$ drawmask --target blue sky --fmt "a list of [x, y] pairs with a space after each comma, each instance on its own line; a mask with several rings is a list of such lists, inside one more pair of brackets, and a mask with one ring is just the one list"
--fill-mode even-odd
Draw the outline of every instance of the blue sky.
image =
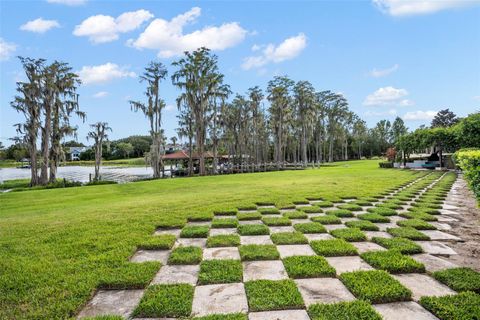
[[[23, 120], [9, 105], [15, 93], [15, 81], [22, 80], [21, 67], [16, 55], [61, 60], [67, 62], [80, 74], [84, 83], [79, 90], [81, 109], [87, 112], [87, 122], [72, 121], [79, 126], [78, 139], [84, 141], [90, 122], [107, 121], [113, 129], [111, 139], [147, 133], [148, 125], [143, 116], [130, 111], [128, 99], [142, 99], [143, 86], [138, 81], [138, 76], [149, 61], [156, 58], [167, 65], [171, 75], [175, 69], [170, 65], [182, 51], [202, 45], [212, 47], [219, 58], [220, 68], [234, 92], [244, 93], [249, 87], [258, 85], [264, 88], [273, 75], [286, 74], [295, 80], [309, 80], [319, 90], [342, 92], [349, 101], [351, 108], [372, 126], [380, 119], [402, 116], [410, 129], [429, 122], [435, 111], [448, 107], [461, 116], [480, 110], [480, 2], [451, 0], [295, 1], [129, 1], [41, 0], [35, 1], [0, 1], [0, 21], [0, 136], [3, 144], [11, 144], [7, 139], [16, 135], [12, 125]], [[164, 113], [164, 126], [169, 137], [173, 136], [177, 123], [174, 102], [178, 92], [167, 78], [160, 89], [168, 106]]]

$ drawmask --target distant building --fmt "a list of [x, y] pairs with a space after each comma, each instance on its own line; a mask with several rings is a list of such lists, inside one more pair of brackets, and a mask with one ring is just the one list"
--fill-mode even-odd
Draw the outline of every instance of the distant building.
[[76, 161], [80, 160], [80, 154], [88, 149], [87, 147], [70, 147], [69, 150], [69, 152], [71, 156], [71, 161]]

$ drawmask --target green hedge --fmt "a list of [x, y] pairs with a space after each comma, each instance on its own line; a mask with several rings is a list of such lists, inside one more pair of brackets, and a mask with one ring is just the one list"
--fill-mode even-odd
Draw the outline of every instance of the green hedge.
[[468, 150], [459, 150], [454, 154], [454, 158], [457, 165], [461, 168], [468, 183], [471, 188], [475, 194], [478, 200], [480, 200], [480, 149], [472, 149]]

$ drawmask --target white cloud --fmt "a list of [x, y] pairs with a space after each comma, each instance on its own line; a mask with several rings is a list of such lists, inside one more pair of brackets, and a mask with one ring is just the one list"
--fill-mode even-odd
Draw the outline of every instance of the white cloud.
[[[270, 44], [266, 45], [262, 51], [261, 55], [246, 57], [242, 66], [243, 70], [248, 70], [256, 67], [260, 67], [265, 65], [269, 63], [278, 63], [283, 61], [292, 59], [296, 57], [305, 49], [307, 42], [307, 38], [304, 33], [300, 33], [296, 36], [292, 37], [286, 39], [281, 43], [277, 46]], [[257, 45], [252, 47], [252, 51], [258, 51], [261, 47]]]
[[386, 76], [398, 70], [399, 66], [400, 65], [396, 64], [395, 65], [389, 68], [383, 69], [377, 69], [375, 68], [369, 72], [369, 75], [372, 77], [378, 78]]
[[402, 118], [405, 120], [413, 120], [411, 121], [420, 120], [430, 120], [434, 118], [437, 113], [436, 111], [422, 111], [418, 110], [418, 111], [407, 112]]
[[108, 92], [104, 91], [100, 91], [96, 93], [92, 96], [95, 98], [102, 98], [108, 96]]
[[479, 0], [372, 0], [375, 6], [383, 12], [392, 16], [405, 16], [427, 14], [434, 13], [443, 10], [468, 6], [479, 2]]
[[7, 42], [2, 38], [0, 38], [0, 61], [4, 61], [8, 60], [15, 51], [17, 47], [16, 44]]
[[195, 7], [190, 10], [173, 18], [169, 21], [158, 18], [152, 21], [140, 36], [136, 39], [130, 39], [127, 44], [138, 49], [154, 49], [159, 50], [158, 57], [167, 58], [180, 55], [185, 51], [190, 51], [195, 50], [201, 47], [206, 47], [212, 50], [223, 50], [234, 46], [243, 41], [247, 33], [237, 22], [225, 23], [219, 26], [210, 26], [185, 34], [183, 29], [188, 25], [194, 23], [201, 14], [201, 8]]
[[48, 3], [61, 4], [67, 5], [70, 6], [77, 6], [85, 4], [88, 1], [86, 0], [47, 0]]
[[480, 101], [480, 95], [479, 96], [475, 96], [474, 95], [473, 100]]
[[91, 66], [83, 66], [81, 70], [78, 73], [81, 79], [83, 84], [87, 85], [92, 84], [97, 84], [106, 83], [115, 79], [130, 77], [134, 77], [137, 75], [135, 73], [126, 69], [126, 67], [121, 67], [113, 63], [109, 62], [103, 65]]
[[59, 28], [60, 24], [55, 20], [46, 20], [42, 18], [37, 18], [37, 19], [29, 21], [21, 26], [20, 25], [20, 30], [32, 32], [37, 33], [44, 33], [48, 31], [53, 28]]
[[73, 34], [77, 36], [87, 36], [92, 43], [101, 43], [110, 42], [118, 39], [120, 33], [125, 33], [137, 29], [145, 22], [151, 19], [154, 16], [149, 11], [141, 9], [136, 11], [128, 12], [122, 14], [116, 18], [106, 15], [99, 15], [91, 16], [75, 27]]
[[384, 112], [371, 111], [367, 111], [365, 114], [365, 116], [369, 117], [382, 116], [396, 116], [397, 114], [397, 110], [395, 109], [391, 109]]
[[401, 99], [408, 95], [408, 91], [404, 89], [398, 89], [390, 86], [386, 87], [380, 88], [373, 93], [367, 96], [363, 103], [364, 106], [376, 106], [398, 104], [402, 106], [413, 104], [412, 102], [406, 99]]
[[166, 111], [170, 112], [175, 110], [175, 106], [170, 104], [168, 104], [167, 106], [166, 104], [165, 111]]

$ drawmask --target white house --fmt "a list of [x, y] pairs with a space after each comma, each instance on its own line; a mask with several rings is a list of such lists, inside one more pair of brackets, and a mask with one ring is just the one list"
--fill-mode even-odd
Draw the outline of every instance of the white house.
[[86, 151], [87, 149], [87, 147], [70, 147], [69, 152], [71, 156], [71, 161], [76, 161], [80, 160], [80, 155], [81, 153]]

